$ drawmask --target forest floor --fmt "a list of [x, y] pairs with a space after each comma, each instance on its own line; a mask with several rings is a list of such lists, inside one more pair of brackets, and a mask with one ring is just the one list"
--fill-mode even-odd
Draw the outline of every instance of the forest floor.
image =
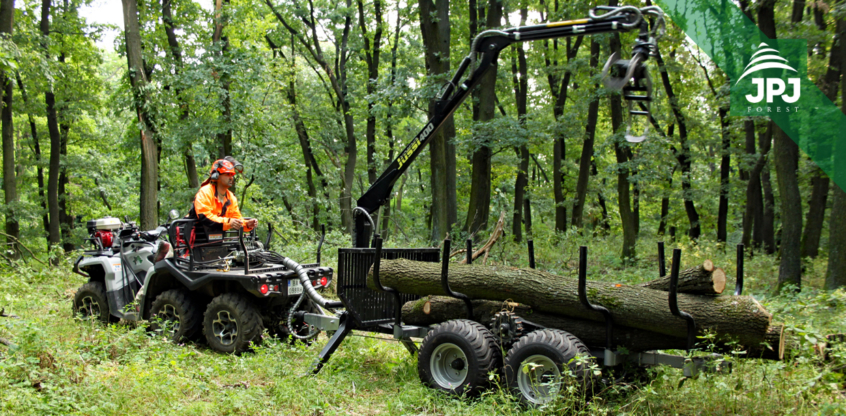
[[[745, 294], [753, 294], [774, 316], [775, 322], [785, 322], [799, 345], [785, 362], [728, 358], [735, 362], [731, 374], [705, 374], [685, 380], [680, 370], [664, 367], [651, 368], [636, 379], [609, 385], [591, 398], [566, 396], [542, 409], [528, 410], [520, 407], [503, 388], [493, 388], [478, 398], [458, 400], [424, 387], [417, 378], [416, 361], [399, 343], [358, 336], [349, 337], [318, 376], [303, 376], [327, 340], [322, 334], [315, 344], [291, 346], [268, 337], [254, 352], [237, 355], [218, 354], [201, 344], [175, 345], [148, 333], [144, 325], [115, 324], [110, 326], [71, 318], [71, 298], [85, 279], [71, 272], [74, 257], [62, 257], [60, 267], [43, 268], [36, 263], [0, 266], [0, 306], [8, 316], [0, 317], [0, 338], [13, 345], [0, 345], [0, 414], [163, 415], [430, 415], [597, 414], [765, 415], [846, 414], [846, 353], [842, 348], [830, 351], [831, 360], [823, 361], [812, 350], [826, 333], [846, 333], [846, 293], [842, 290], [830, 292], [820, 290], [826, 265], [824, 258], [807, 263], [802, 293], [773, 295], [778, 266], [775, 256], [758, 255], [746, 261]], [[635, 283], [658, 276], [654, 240], [641, 239], [638, 246], [643, 254], [634, 266], [623, 267], [618, 258], [619, 239], [565, 235], [536, 240], [538, 267], [559, 274], [576, 276], [579, 244], [590, 243], [588, 279]], [[731, 277], [727, 291], [733, 291], [735, 264], [733, 248], [724, 251], [717, 244], [702, 242], [697, 246], [684, 245], [683, 267], [710, 258]], [[503, 242], [495, 247], [488, 261], [525, 266], [525, 247]], [[314, 257], [314, 243], [280, 250], [290, 257], [306, 260]], [[334, 247], [324, 249], [324, 263], [335, 267]], [[329, 241], [344, 247], [345, 236], [330, 235]]]

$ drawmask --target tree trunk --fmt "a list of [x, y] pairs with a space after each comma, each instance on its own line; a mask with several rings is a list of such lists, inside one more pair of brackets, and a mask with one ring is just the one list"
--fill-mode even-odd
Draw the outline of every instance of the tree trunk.
[[[803, 231], [800, 256], [814, 258], [818, 255], [820, 238], [822, 231], [829, 188], [829, 178], [818, 167], [811, 181], [812, 191], [805, 227]], [[820, 88], [832, 102], [836, 102], [838, 88], [840, 83], [843, 47], [837, 43], [846, 36], [846, 22], [838, 20], [836, 24], [835, 33], [829, 55], [829, 63], [827, 71], [819, 84]]]
[[719, 110], [722, 140], [721, 154], [720, 181], [719, 203], [718, 214], [717, 241], [724, 243], [727, 241], [727, 233], [728, 212], [730, 188], [730, 178], [731, 164], [730, 160], [731, 142], [731, 136], [729, 127], [728, 112], [728, 108], [722, 107]]
[[698, 239], [701, 234], [701, 228], [699, 222], [699, 215], [695, 207], [694, 201], [690, 195], [691, 187], [691, 172], [692, 164], [690, 146], [688, 142], [686, 118], [682, 113], [680, 105], [672, 87], [667, 70], [660, 52], [658, 52], [656, 58], [665, 91], [679, 129], [680, 149], [675, 155], [681, 168], [682, 176], [682, 185], [685, 210], [690, 224], [688, 235], [693, 240]]
[[[530, 156], [528, 148], [528, 134], [525, 142], [515, 150], [520, 158], [519, 168], [515, 182], [515, 188], [513, 208], [512, 231], [514, 242], [522, 242], [522, 213], [524, 202], [526, 187], [528, 183], [528, 169]], [[516, 54], [512, 56], [512, 74], [518, 121], [521, 126], [525, 128], [525, 123], [527, 115], [528, 73], [526, 57], [522, 42], [516, 46]], [[524, 5], [520, 11], [520, 26], [525, 26], [528, 13], [528, 7]]]
[[[472, 171], [470, 197], [465, 230], [472, 234], [487, 227], [490, 212], [491, 190], [491, 167], [492, 149], [490, 145], [494, 141], [494, 137], [482, 137], [482, 145], [472, 154]], [[478, 87], [479, 101], [479, 113], [477, 121], [483, 123], [493, 119], [495, 111], [495, 87], [497, 71], [495, 63], [490, 70], [484, 75]], [[502, 15], [502, 2], [495, 0], [490, 0], [487, 15], [487, 21], [486, 28], [491, 29], [500, 26]]]
[[[620, 258], [625, 262], [632, 261], [636, 256], [636, 249], [637, 235], [631, 203], [629, 175], [631, 171], [624, 164], [628, 161], [627, 144], [623, 138], [622, 132], [623, 116], [622, 99], [619, 94], [612, 94], [609, 98], [611, 110], [611, 121], [613, 133], [614, 150], [617, 163], [617, 183], [618, 205], [623, 231], [623, 245]], [[611, 38], [611, 53], [620, 52], [619, 34], [613, 34]], [[616, 0], [611, 2], [616, 5]]]
[[[182, 56], [182, 52], [175, 34], [174, 20], [172, 14], [172, 4], [173, 0], [162, 0], [162, 18], [168, 43], [170, 55], [174, 62], [174, 72], [177, 77], [181, 74], [183, 67]], [[187, 179], [189, 187], [193, 189], [199, 188], [200, 183], [192, 147], [190, 143], [184, 147], [183, 154]], [[175, 86], [175, 95], [179, 98], [180, 112], [180, 122], [185, 123], [190, 113], [190, 103], [182, 96], [183, 90], [180, 86]]]
[[[454, 123], [451, 116], [442, 129], [432, 139], [429, 146], [431, 175], [430, 182], [432, 197], [431, 213], [432, 213], [431, 241], [441, 241], [450, 230], [449, 191], [448, 141], [454, 137]], [[421, 32], [424, 39], [426, 64], [430, 74], [436, 79], [449, 76], [450, 68], [449, 52], [450, 38], [449, 1], [444, 0], [420, 0], [419, 4]], [[433, 97], [429, 102], [428, 110], [430, 119], [436, 112], [437, 97]]]
[[[364, 5], [363, 0], [358, 0], [359, 22], [364, 43], [364, 56], [367, 67], [368, 79], [366, 87], [367, 94], [371, 96], [376, 92], [379, 71], [381, 38], [383, 30], [382, 25], [382, 4], [380, 0], [375, 0], [373, 4], [376, 27], [373, 34], [373, 38], [372, 49], [365, 19]], [[375, 152], [376, 118], [373, 112], [373, 102], [368, 99], [367, 108], [366, 142], [367, 144], [367, 168], [369, 183], [371, 185], [377, 180], [377, 163], [375, 159]]]
[[[5, 223], [5, 230], [8, 235], [7, 242], [15, 242], [20, 236], [20, 229], [17, 216], [17, 204], [19, 199], [17, 189], [15, 166], [15, 146], [13, 132], [12, 106], [13, 100], [13, 80], [10, 72], [1, 72], [0, 77], [0, 85], [3, 89], [2, 97], [3, 107], [0, 116], [2, 123], [3, 176], [4, 201], [7, 208]], [[14, 11], [14, 0], [3, 0], [0, 4], [0, 35], [11, 37], [13, 29]]]
[[[66, 124], [60, 124], [61, 143], [60, 150], [60, 159], [66, 162], [61, 164], [59, 178], [58, 190], [59, 198], [59, 216], [63, 250], [67, 253], [73, 251], [75, 247], [71, 241], [72, 237], [73, 217], [68, 213], [69, 195], [67, 191], [67, 186], [69, 183], [69, 178], [66, 165], [68, 152], [67, 150], [70, 126]], [[63, 62], [65, 59], [59, 59]]]
[[[846, 286], [846, 232], [842, 232], [846, 227], [846, 195], [843, 183], [833, 186], [833, 199], [830, 217], [829, 257], [828, 261], [825, 284], [826, 289], [832, 290]], [[841, 111], [846, 115], [846, 75], [841, 80], [840, 86], [841, 90]], [[843, 171], [846, 167], [846, 161], [836, 161], [835, 166], [841, 178]], [[846, 58], [839, 63], [841, 71], [846, 70]], [[834, 146], [842, 146], [846, 145], [843, 140], [837, 140]], [[841, 39], [839, 47], [846, 50], [846, 43]], [[844, 154], [839, 149], [834, 154]], [[839, 21], [838, 26], [844, 22]]]
[[[495, 315], [506, 307], [525, 320], [544, 327], [561, 329], [571, 333], [588, 346], [605, 347], [606, 341], [606, 328], [604, 323], [588, 320], [540, 312], [527, 305], [509, 302], [486, 300], [473, 300], [473, 320], [483, 323], [491, 323]], [[465, 303], [458, 299], [440, 296], [429, 296], [404, 304], [402, 310], [403, 323], [413, 325], [432, 325], [455, 319], [467, 319]], [[612, 342], [615, 347], [621, 346], [633, 351], [644, 351], [660, 349], [687, 349], [687, 339], [615, 325]]]
[[802, 235], [801, 250], [800, 257], [807, 257], [816, 258], [819, 251], [819, 244], [822, 231], [829, 190], [829, 178], [823, 173], [821, 169], [817, 168], [814, 176], [811, 180], [812, 192], [809, 202], [808, 212], [806, 218], [806, 224]]
[[[48, 184], [47, 192], [48, 196], [48, 207], [50, 220], [49, 243], [52, 247], [61, 243], [59, 214], [59, 181], [60, 159], [61, 137], [58, 125], [58, 119], [54, 94], [49, 88], [45, 93], [46, 114], [48, 130], [50, 137], [50, 150]], [[50, 22], [49, 18], [51, 4], [50, 0], [42, 0], [42, 10], [40, 28], [42, 39], [42, 46], [46, 60], [50, 59], [48, 46]]]
[[761, 177], [764, 198], [763, 203], [763, 212], [761, 232], [761, 243], [763, 246], [766, 254], [775, 254], [777, 247], [775, 237], [775, 202], [770, 177], [770, 164], [768, 159]]
[[781, 202], [781, 219], [782, 227], [780, 249], [781, 261], [779, 271], [778, 290], [789, 284], [796, 285], [795, 291], [801, 290], [801, 258], [800, 254], [802, 226], [801, 197], [798, 185], [797, 170], [797, 162], [799, 154], [798, 146], [779, 126], [774, 126], [774, 156]]
[[[557, 75], [559, 63], [557, 58], [558, 46], [558, 40], [553, 40], [553, 50], [551, 54], [548, 49], [548, 42], [544, 42], [544, 58], [548, 73], [547, 78], [551, 93], [553, 97], [553, 114], [556, 121], [560, 121], [563, 116], [572, 74], [571, 70], [565, 70], [563, 76]], [[554, 135], [553, 164], [553, 191], [555, 206], [555, 230], [563, 232], [567, 230], [567, 215], [564, 196], [564, 189], [565, 173], [563, 169], [563, 163], [566, 159], [566, 138], [557, 131]], [[584, 37], [579, 36], [573, 44], [570, 38], [566, 39], [565, 53], [568, 64], [576, 56]], [[556, 13], [558, 10], [558, 1], [554, 3]]]
[[[49, 235], [50, 232], [47, 202], [45, 194], [44, 174], [42, 164], [42, 154], [35, 119], [31, 113], [27, 113], [28, 120], [30, 127], [30, 132], [33, 142], [33, 148], [37, 174], [37, 178], [39, 201], [43, 211], [42, 220], [44, 231], [44, 235]], [[28, 107], [29, 98], [19, 72], [16, 72], [16, 79], [24, 105]]]
[[346, 14], [344, 22], [341, 44], [337, 46], [338, 54], [336, 58], [337, 64], [334, 69], [330, 66], [323, 53], [318, 34], [318, 28], [315, 22], [313, 5], [309, 2], [309, 16], [302, 17], [310, 33], [302, 33], [290, 26], [283, 16], [277, 12], [270, 0], [264, 0], [277, 19], [286, 29], [309, 53], [318, 64], [326, 75], [339, 104], [337, 110], [342, 120], [346, 139], [344, 151], [347, 157], [344, 166], [344, 171], [341, 181], [342, 188], [340, 198], [341, 216], [342, 224], [347, 233], [351, 233], [353, 228], [352, 213], [352, 189], [357, 158], [357, 147], [355, 133], [354, 119], [347, 94], [346, 79], [347, 75], [346, 66], [348, 59], [348, 45], [351, 26], [351, 16], [349, 12], [352, 8], [351, 0], [346, 1]]
[[833, 198], [829, 227], [830, 232], [829, 243], [829, 255], [827, 267], [825, 285], [826, 289], [833, 290], [846, 286], [846, 233], [841, 231], [846, 229], [846, 194], [841, 187], [835, 185], [833, 191]]
[[[593, 98], [589, 104], [585, 129], [585, 137], [579, 161], [579, 173], [576, 190], [576, 201], [573, 207], [571, 226], [582, 229], [582, 219], [585, 205], [590, 174], [591, 172], [591, 162], [594, 150], [594, 144], [599, 107], [599, 98], [597, 94], [600, 85], [595, 84]], [[598, 64], [600, 49], [599, 43], [591, 37], [590, 58], [589, 62], [591, 70], [591, 74], [595, 74]]]
[[221, 104], [223, 108], [221, 114], [221, 123], [224, 129], [222, 132], [218, 132], [216, 139], [220, 146], [220, 159], [227, 155], [232, 156], [232, 139], [231, 100], [230, 96], [231, 74], [224, 67], [229, 65], [229, 46], [228, 36], [224, 36], [223, 32], [229, 21], [229, 12], [230, 0], [215, 0], [215, 28], [213, 34], [213, 44], [216, 49], [219, 49], [219, 54], [220, 62], [215, 70], [216, 76], [220, 81], [221, 95]]
[[148, 81], [144, 70], [141, 49], [141, 40], [137, 6], [136, 0], [122, 0], [129, 77], [132, 88], [133, 101], [140, 126], [141, 156], [141, 167], [140, 224], [141, 229], [154, 229], [158, 224], [157, 200], [158, 170], [157, 156], [158, 152], [151, 118], [149, 114], [147, 92], [144, 91]]
[[[742, 243], [747, 247], [752, 247], [752, 232], [756, 217], [755, 214], [762, 209], [762, 203], [760, 179], [760, 168], [755, 174], [755, 164], [750, 168], [742, 168], [741, 173], [742, 179], [747, 180], [746, 191], [746, 204], [743, 219], [743, 224]], [[753, 120], [749, 119], [744, 121], [745, 139], [745, 148], [747, 156], [756, 154], [755, 137], [755, 126]]]
[[[473, 320], [482, 323], [492, 323], [495, 315], [505, 309], [512, 311], [526, 323], [564, 330], [574, 335], [588, 346], [602, 348], [606, 347], [606, 328], [604, 323], [536, 311], [527, 305], [517, 303], [487, 300], [473, 300]], [[467, 319], [466, 303], [458, 299], [440, 296], [429, 296], [413, 301], [408, 302], [402, 306], [403, 323], [424, 326], [432, 325], [455, 319]], [[631, 351], [643, 351], [667, 349], [687, 349], [687, 338], [674, 337], [658, 333], [615, 325], [612, 334], [612, 346], [623, 347]], [[770, 347], [761, 344], [744, 346], [748, 352], [744, 357], [778, 360], [783, 360], [785, 346], [784, 324], [776, 324], [769, 327], [765, 336], [765, 341]], [[727, 351], [736, 350], [737, 345], [728, 345]], [[720, 351], [724, 346], [718, 344], [717, 347]]]
[[[715, 268], [710, 260], [706, 260], [702, 265], [684, 270], [679, 273], [677, 289], [679, 293], [684, 293], [704, 295], [719, 295], [724, 291], [727, 278], [725, 272], [720, 268]], [[670, 285], [670, 276], [667, 275], [639, 286], [655, 290], [669, 291]]]
[[[585, 309], [577, 296], [577, 281], [533, 269], [517, 269], [500, 266], [451, 265], [448, 276], [451, 289], [464, 294], [472, 299], [507, 300], [530, 305], [538, 311], [603, 322], [602, 314]], [[665, 292], [638, 287], [602, 282], [587, 282], [588, 298], [592, 303], [602, 305], [609, 309], [616, 324], [677, 337], [686, 337], [687, 327], [685, 320], [671, 315]], [[751, 296], [705, 296], [678, 294], [678, 307], [695, 317], [699, 334], [710, 329], [721, 338], [730, 337], [737, 338], [743, 345], [752, 345], [763, 341], [772, 316]], [[397, 260], [382, 260], [380, 268], [380, 280], [383, 285], [394, 288], [403, 293], [422, 295], [445, 295], [441, 282], [441, 265], [437, 263], [417, 262], [401, 259]], [[373, 287], [372, 279], [368, 279], [368, 287]]]

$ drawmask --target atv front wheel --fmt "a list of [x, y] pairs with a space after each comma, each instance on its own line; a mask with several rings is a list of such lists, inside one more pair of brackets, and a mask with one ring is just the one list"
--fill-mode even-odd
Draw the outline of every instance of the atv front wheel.
[[261, 318], [255, 307], [248, 302], [247, 298], [239, 294], [228, 293], [215, 297], [205, 311], [203, 323], [203, 333], [210, 347], [216, 351], [225, 352], [243, 352], [248, 350], [251, 341], [258, 342], [263, 328]]
[[166, 334], [171, 340], [178, 343], [189, 339], [195, 334], [198, 329], [200, 316], [194, 304], [188, 294], [179, 289], [172, 289], [164, 292], [157, 296], [151, 307], [151, 320], [150, 329], [154, 331], [167, 331]]
[[108, 303], [104, 284], [101, 282], [90, 282], [81, 286], [77, 291], [73, 300], [73, 315], [79, 317], [83, 320], [95, 319], [105, 323], [120, 321], [119, 318], [111, 316]]

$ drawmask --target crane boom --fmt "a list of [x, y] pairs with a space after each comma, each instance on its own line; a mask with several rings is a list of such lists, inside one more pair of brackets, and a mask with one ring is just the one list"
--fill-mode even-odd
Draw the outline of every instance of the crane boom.
[[[603, 71], [607, 87], [623, 91], [627, 100], [651, 101], [651, 85], [645, 65], [647, 57], [654, 53], [656, 32], [659, 26], [663, 29], [663, 11], [655, 5], [639, 9], [632, 6], [601, 7], [591, 10], [588, 18], [481, 32], [472, 42], [470, 54], [463, 59], [452, 79], [445, 87], [436, 105], [434, 114], [417, 134], [403, 149], [398, 156], [359, 199], [353, 213], [354, 217], [353, 243], [355, 247], [368, 247], [374, 224], [370, 216], [389, 200], [394, 185], [429, 142], [494, 65], [501, 51], [512, 43], [615, 32], [627, 32], [633, 29], [640, 29], [639, 35], [630, 60], [617, 59], [616, 54], [610, 58]], [[656, 17], [651, 33], [644, 15]], [[630, 110], [630, 115], [648, 115], [648, 112]], [[640, 141], [643, 137], [631, 137], [630, 141]], [[461, 81], [468, 69], [471, 73]], [[596, 11], [606, 12], [597, 16]], [[643, 91], [646, 95], [637, 95]]]

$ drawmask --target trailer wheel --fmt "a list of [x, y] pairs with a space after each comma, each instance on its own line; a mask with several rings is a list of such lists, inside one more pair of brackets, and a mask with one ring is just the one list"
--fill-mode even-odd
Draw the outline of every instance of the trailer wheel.
[[118, 322], [119, 318], [111, 316], [106, 294], [105, 287], [102, 282], [90, 282], [81, 286], [77, 291], [73, 300], [73, 315], [79, 317], [83, 320], [95, 319], [105, 323]]
[[488, 373], [498, 371], [502, 358], [500, 348], [491, 332], [479, 323], [467, 320], [451, 320], [437, 326], [423, 340], [418, 356], [418, 373], [422, 382], [433, 388], [455, 395], [475, 395], [489, 385]]
[[255, 308], [244, 296], [233, 293], [227, 293], [214, 298], [208, 306], [204, 314], [203, 327], [203, 333], [210, 347], [218, 352], [233, 352], [237, 353], [247, 351], [252, 340], [258, 342], [263, 328], [260, 315]]
[[173, 289], [164, 292], [157, 296], [151, 307], [151, 320], [150, 329], [154, 331], [161, 331], [160, 322], [164, 325], [164, 329], [168, 330], [167, 335], [174, 342], [180, 342], [191, 339], [199, 328], [199, 322], [200, 316], [193, 302], [187, 293], [181, 290]]
[[575, 385], [580, 393], [589, 394], [592, 386], [593, 379], [591, 367], [592, 357], [588, 348], [575, 336], [565, 331], [554, 329], [545, 329], [530, 333], [518, 341], [507, 353], [504, 366], [506, 382], [513, 395], [524, 404], [531, 406], [541, 406], [554, 400], [571, 385]]

